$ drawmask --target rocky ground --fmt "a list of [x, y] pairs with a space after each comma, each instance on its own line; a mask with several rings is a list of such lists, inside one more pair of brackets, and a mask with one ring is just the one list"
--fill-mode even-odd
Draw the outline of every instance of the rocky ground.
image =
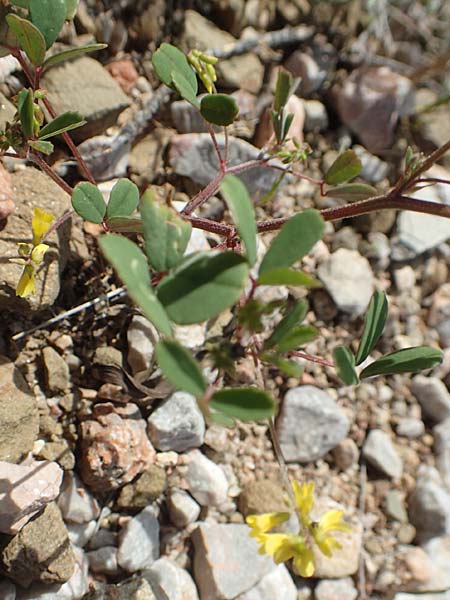
[[[16, 241], [28, 238], [34, 205], [60, 216], [69, 206], [69, 198], [45, 175], [28, 165], [4, 159], [1, 176], [0, 214], [9, 216], [0, 232], [1, 277], [0, 298], [0, 599], [266, 600], [450, 599], [450, 268], [449, 222], [431, 216], [385, 212], [327, 225], [325, 238], [304, 262], [325, 286], [308, 294], [308, 321], [319, 327], [322, 337], [306, 346], [308, 353], [329, 359], [334, 345], [356, 341], [369, 299], [375, 287], [387, 291], [390, 317], [379, 349], [384, 352], [424, 343], [444, 349], [444, 363], [431, 372], [374, 379], [355, 388], [342, 386], [332, 369], [308, 361], [301, 381], [268, 371], [266, 385], [281, 402], [276, 430], [293, 479], [315, 481], [320, 507], [341, 505], [354, 530], [342, 538], [343, 549], [330, 559], [318, 556], [315, 579], [307, 581], [259, 554], [244, 522], [245, 515], [284, 507], [279, 471], [265, 425], [207, 426], [193, 396], [168, 390], [154, 366], [155, 330], [133, 307], [97, 249], [98, 228], [73, 219], [54, 237], [33, 298], [24, 301], [13, 294], [21, 269], [6, 259], [16, 253]], [[450, 139], [449, 102], [423, 110], [448, 94], [448, 31], [450, 12], [446, 3], [392, 2], [386, 19], [385, 3], [240, 0], [193, 1], [187, 11], [181, 1], [82, 1], [74, 26], [64, 29], [60, 44], [107, 41], [107, 51], [50, 69], [42, 81], [58, 111], [78, 109], [89, 123], [75, 136], [106, 197], [116, 178], [127, 173], [143, 189], [151, 182], [183, 202], [214, 175], [214, 152], [201, 120], [184, 101], [168, 102], [151, 69], [151, 52], [165, 39], [186, 48], [214, 49], [288, 26], [296, 27], [296, 41], [279, 47], [261, 43], [250, 52], [220, 61], [219, 88], [235, 94], [241, 117], [233, 127], [230, 149], [231, 160], [242, 161], [255, 156], [270, 134], [265, 111], [271, 100], [276, 66], [283, 65], [302, 80], [290, 106], [295, 115], [294, 134], [312, 147], [305, 174], [319, 178], [341, 150], [353, 146], [363, 162], [363, 180], [385, 191], [396, 179], [407, 144], [427, 152]], [[259, 218], [287, 216], [302, 208], [336, 206], [340, 201], [321, 197], [312, 183], [290, 180], [269, 204], [257, 208]], [[24, 82], [16, 61], [3, 57], [0, 61], [1, 125], [15, 112], [9, 100]], [[225, 329], [226, 321], [177, 328], [177, 337], [194, 351]], [[273, 184], [273, 172], [258, 169], [245, 180], [255, 201]], [[56, 152], [54, 166], [72, 185], [81, 178], [63, 145]], [[416, 196], [450, 204], [450, 186], [439, 185], [421, 190]], [[252, 361], [238, 360], [236, 381], [254, 382]], [[215, 197], [202, 210], [211, 218], [223, 218], [224, 207]], [[190, 249], [210, 248], [217, 241], [196, 231]], [[449, 157], [434, 170], [438, 177], [450, 179]], [[142, 390], [143, 373], [149, 387], [158, 389], [156, 401]], [[299, 290], [282, 288], [269, 292], [283, 298]], [[95, 298], [84, 310], [66, 312]]]

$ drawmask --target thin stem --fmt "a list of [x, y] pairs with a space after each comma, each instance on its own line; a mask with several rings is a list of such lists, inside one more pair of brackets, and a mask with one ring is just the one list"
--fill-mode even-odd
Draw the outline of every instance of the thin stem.
[[313, 356], [309, 354], [297, 351], [292, 351], [291, 353], [290, 351], [290, 356], [295, 356], [306, 360], [310, 362], [316, 363], [326, 367], [335, 368], [335, 366], [333, 363], [321, 358]]
[[211, 124], [209, 122], [205, 122], [207, 123], [208, 131], [210, 135], [216, 152], [219, 160], [219, 168], [222, 173], [224, 173], [226, 166], [226, 162], [223, 157], [213, 128]]
[[423, 178], [419, 179], [414, 183], [419, 184], [424, 182], [437, 183], [438, 183], [450, 185], [450, 180], [446, 179], [444, 179], [431, 177], [429, 178]]
[[0, 155], [0, 157], [7, 157], [19, 159], [17, 158], [23, 158], [23, 157], [16, 153], [6, 152], [1, 152]]
[[42, 241], [46, 239], [65, 222], [72, 217], [75, 213], [76, 212], [72, 209], [71, 209], [55, 220], [43, 236]]
[[284, 167], [280, 165], [276, 165], [268, 163], [265, 166], [272, 169], [281, 171], [286, 174], [290, 174], [300, 179], [303, 179], [315, 185], [322, 187], [324, 182], [313, 178], [298, 172], [289, 167]]
[[268, 419], [269, 428], [269, 432], [275, 456], [280, 468], [281, 473], [284, 487], [285, 487], [289, 497], [289, 499], [294, 509], [296, 508], [296, 502], [291, 483], [289, 478], [288, 471], [287, 467], [279, 441], [276, 432], [274, 418]]
[[229, 140], [228, 129], [225, 125], [224, 130], [224, 158], [225, 164], [227, 164], [229, 159]]
[[183, 217], [190, 221], [193, 227], [206, 231], [227, 237], [232, 236], [235, 230], [232, 226], [201, 218], [188, 215], [183, 215]]
[[45, 173], [51, 177], [54, 182], [70, 196], [72, 195], [73, 189], [52, 169], [42, 158], [37, 152], [32, 151], [29, 155], [29, 159], [37, 164]]
[[208, 199], [217, 191], [222, 180], [226, 172], [219, 171], [211, 182], [196, 195], [191, 201], [187, 203], [183, 210], [181, 212], [182, 215], [189, 215], [200, 206]]

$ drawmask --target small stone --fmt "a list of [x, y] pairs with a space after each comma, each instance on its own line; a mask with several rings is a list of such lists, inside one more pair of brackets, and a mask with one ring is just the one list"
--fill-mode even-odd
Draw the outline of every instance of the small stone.
[[[199, 323], [201, 324], [185, 325], [175, 325], [173, 328], [174, 338], [185, 347], [191, 349], [197, 349], [202, 347], [206, 338], [206, 323]], [[210, 247], [206, 240], [204, 233], [199, 230], [194, 229], [192, 233], [190, 241], [186, 250], [185, 255], [189, 254], [196, 250], [192, 250], [190, 248], [191, 242], [200, 241], [201, 247], [198, 248], [197, 251], [201, 251], [210, 250]]]
[[109, 63], [106, 67], [107, 70], [119, 85], [127, 95], [132, 90], [136, 83], [139, 75], [133, 63], [130, 59], [122, 59]]
[[391, 518], [401, 523], [407, 523], [408, 517], [405, 505], [404, 499], [404, 495], [397, 490], [389, 490], [386, 496], [385, 502], [386, 514]]
[[339, 579], [324, 579], [319, 582], [315, 589], [315, 600], [356, 600], [358, 594], [353, 581], [350, 577]]
[[150, 568], [144, 571], [143, 575], [150, 583], [153, 591], [158, 599], [177, 600], [199, 600], [198, 593], [194, 582], [188, 572], [180, 567], [168, 558], [163, 557], [155, 561]]
[[425, 581], [418, 587], [417, 591], [430, 591], [428, 592], [438, 591], [450, 588], [450, 571], [448, 567], [450, 563], [450, 535], [439, 537], [435, 537], [424, 544], [423, 547], [429, 558], [434, 571], [433, 576], [428, 576], [427, 581]]
[[77, 524], [71, 523], [67, 523], [67, 527], [69, 535], [69, 538], [72, 544], [81, 548], [85, 547], [94, 535], [96, 531], [97, 527], [97, 521], [93, 520], [86, 523]]
[[436, 422], [440, 422], [450, 416], [450, 394], [445, 385], [442, 381], [435, 377], [427, 377], [423, 375], [417, 375], [412, 379], [411, 390], [419, 402], [425, 414]]
[[13, 363], [0, 355], [0, 460], [16, 463], [33, 450], [33, 446], [39, 430], [39, 417], [36, 399], [30, 393], [27, 383]]
[[64, 62], [47, 70], [41, 79], [42, 86], [47, 90], [49, 100], [53, 106], [56, 113], [61, 114], [67, 111], [75, 111], [80, 113], [87, 124], [71, 132], [72, 137], [78, 142], [102, 133], [109, 127], [116, 124], [118, 115], [129, 105], [129, 100], [118, 84], [101, 64], [92, 58], [87, 56]]
[[276, 568], [270, 556], [258, 554], [258, 544], [249, 534], [250, 530], [247, 525], [239, 524], [219, 524], [204, 522], [193, 533], [191, 537], [194, 547], [194, 578], [199, 589], [201, 598], [205, 600], [211, 598], [223, 600], [233, 599], [258, 584], [264, 576]]
[[127, 360], [133, 374], [144, 371], [150, 368], [153, 363], [154, 357], [155, 345], [159, 338], [157, 330], [148, 319], [140, 315], [135, 315], [132, 319], [127, 331], [128, 352], [127, 356]]
[[403, 523], [399, 528], [397, 534], [397, 538], [399, 543], [404, 544], [410, 544], [415, 539], [416, 535], [416, 528], [409, 523]]
[[53, 393], [58, 393], [67, 391], [70, 386], [70, 374], [68, 366], [64, 359], [59, 354], [59, 353], [50, 346], [46, 346], [42, 351], [42, 355], [46, 377], [47, 385], [48, 390]]
[[164, 158], [167, 146], [174, 132], [165, 128], [157, 127], [134, 145], [129, 156], [129, 167], [133, 180], [139, 185], [147, 185], [155, 181], [164, 171]]
[[[1, 162], [0, 165], [0, 222], [7, 218], [15, 209], [14, 197], [13, 193], [11, 175], [5, 168]], [[0, 95], [0, 122], [1, 120], [1, 93]]]
[[83, 484], [73, 472], [69, 472], [65, 474], [64, 481], [61, 493], [58, 499], [58, 505], [64, 519], [72, 523], [79, 524], [85, 523], [97, 519], [100, 513], [100, 509], [97, 502], [86, 489]]
[[446, 535], [450, 533], [450, 494], [443, 486], [439, 473], [434, 469], [429, 467], [419, 472], [416, 487], [409, 499], [409, 517], [412, 524], [416, 527], [418, 538], [423, 541], [438, 536]]
[[55, 462], [34, 461], [26, 465], [17, 465], [0, 461], [0, 532], [14, 535], [36, 514], [47, 504], [55, 499], [58, 495], [62, 480], [62, 470]]
[[131, 481], [154, 461], [155, 452], [147, 437], [145, 423], [137, 406], [131, 403], [124, 406], [115, 406], [110, 403], [94, 405], [92, 418], [82, 422], [80, 427], [81, 447], [80, 470], [84, 482], [95, 490], [104, 491], [117, 488]]
[[347, 436], [349, 428], [348, 419], [341, 409], [325, 391], [310, 385], [306, 385], [289, 390], [283, 400], [281, 411], [276, 424], [279, 440], [285, 459], [290, 462], [309, 462], [319, 459], [332, 449]]
[[26, 524], [17, 535], [10, 540], [4, 547], [1, 554], [3, 569], [9, 577], [22, 586], [27, 587], [34, 581], [38, 581], [50, 583], [62, 583], [68, 581], [75, 571], [75, 558], [69, 540], [67, 531], [57, 505], [53, 502], [46, 505], [42, 513]]
[[436, 464], [439, 471], [446, 486], [450, 489], [450, 416], [433, 428], [434, 447], [436, 458]]
[[399, 420], [396, 430], [397, 435], [405, 437], [412, 439], [417, 438], [423, 435], [425, 431], [425, 426], [422, 420], [417, 418], [410, 417], [406, 417]]
[[374, 289], [374, 277], [369, 262], [356, 251], [340, 248], [335, 252], [323, 263], [319, 266], [318, 274], [334, 301], [338, 309], [355, 317], [362, 315], [365, 311], [368, 305]]
[[288, 570], [284, 564], [280, 564], [262, 578], [260, 582], [255, 586], [237, 597], [236, 600], [297, 600], [297, 589]]
[[126, 485], [121, 490], [117, 503], [119, 508], [125, 510], [138, 510], [144, 508], [159, 498], [164, 492], [167, 486], [167, 478], [164, 470], [156, 465], [150, 465], [148, 469], [141, 474], [134, 482]]
[[175, 489], [170, 492], [167, 502], [167, 505], [171, 522], [178, 528], [182, 529], [191, 523], [194, 523], [198, 518], [200, 514], [201, 508], [197, 502], [186, 492], [183, 490]]
[[178, 391], [173, 394], [158, 407], [150, 416], [148, 420], [148, 434], [152, 443], [158, 450], [183, 452], [190, 449], [199, 447], [203, 444], [205, 429], [205, 424], [203, 416], [199, 408], [195, 397], [185, 391]]
[[284, 66], [295, 78], [301, 78], [299, 92], [303, 95], [308, 95], [320, 89], [320, 88], [325, 81], [327, 76], [327, 72], [321, 68], [315, 59], [311, 56], [303, 51], [297, 50], [290, 55]]
[[40, 459], [52, 462], [55, 461], [65, 470], [73, 470], [75, 466], [75, 457], [73, 453], [70, 449], [66, 439], [62, 439], [52, 442], [45, 442], [45, 444], [38, 454]]
[[303, 100], [305, 111], [305, 119], [304, 128], [305, 132], [319, 132], [327, 129], [329, 123], [327, 111], [323, 103], [317, 100]]
[[285, 495], [283, 491], [283, 487], [278, 482], [265, 479], [264, 480], [251, 482], [245, 486], [239, 498], [239, 510], [244, 517], [253, 514], [259, 514], [275, 512], [283, 512], [286, 510]]
[[155, 510], [152, 506], [148, 506], [137, 515], [130, 520], [121, 530], [117, 559], [119, 566], [129, 572], [133, 573], [141, 569], [148, 568], [159, 556], [159, 522]]
[[153, 593], [150, 583], [143, 577], [135, 577], [129, 581], [121, 583], [117, 586], [109, 586], [111, 596], [108, 596], [108, 600], [160, 600]]
[[186, 475], [186, 479], [188, 490], [201, 506], [218, 506], [227, 500], [228, 482], [224, 472], [219, 466], [209, 459], [198, 450], [194, 450], [188, 453], [188, 470]]
[[364, 181], [370, 184], [375, 184], [379, 183], [386, 178], [389, 172], [390, 168], [389, 164], [381, 160], [380, 158], [369, 152], [362, 146], [354, 145], [352, 148], [360, 160], [362, 165], [362, 169], [360, 175]]
[[100, 573], [108, 575], [114, 575], [118, 573], [119, 569], [117, 561], [117, 548], [113, 546], [104, 546], [104, 547], [93, 550], [86, 553], [86, 556], [89, 562], [90, 569], [95, 573]]
[[377, 429], [373, 429], [369, 433], [363, 447], [362, 453], [364, 458], [373, 466], [385, 474], [394, 479], [401, 477], [403, 470], [403, 464], [393, 444], [389, 435], [384, 431]]
[[89, 545], [89, 549], [93, 550], [107, 546], [116, 546], [117, 538], [116, 532], [109, 529], [103, 528], [99, 528], [95, 533], [91, 539]]
[[410, 292], [413, 287], [414, 287], [416, 279], [416, 275], [414, 270], [410, 265], [405, 265], [405, 266], [395, 270], [394, 275], [395, 284], [397, 288], [400, 292]]
[[338, 468], [344, 471], [357, 463], [359, 458], [359, 449], [354, 440], [350, 438], [347, 438], [341, 441], [332, 451], [332, 455]]
[[12, 122], [16, 112], [15, 106], [8, 100], [4, 94], [0, 92], [0, 130], [4, 131], [7, 122]]

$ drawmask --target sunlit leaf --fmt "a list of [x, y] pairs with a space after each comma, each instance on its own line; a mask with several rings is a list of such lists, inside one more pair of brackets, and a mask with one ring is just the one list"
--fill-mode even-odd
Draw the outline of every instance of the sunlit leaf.
[[116, 234], [108, 234], [100, 238], [99, 243], [101, 250], [117, 272], [127, 289], [129, 295], [141, 309], [144, 314], [164, 335], [171, 336], [171, 325], [166, 312], [154, 293], [150, 281], [149, 267], [145, 256], [136, 244], [124, 237]]
[[239, 111], [236, 101], [233, 97], [226, 94], [208, 94], [203, 96], [200, 103], [200, 112], [205, 120], [213, 124], [221, 126], [227, 126], [233, 123]]
[[123, 178], [118, 180], [112, 189], [106, 211], [106, 214], [109, 219], [113, 217], [126, 217], [132, 214], [136, 209], [139, 203], [139, 190], [135, 184], [128, 179]]
[[17, 39], [20, 47], [26, 54], [32, 63], [38, 66], [42, 64], [45, 57], [46, 47], [45, 40], [39, 29], [26, 19], [24, 19], [15, 14], [10, 14], [6, 16], [6, 20], [10, 28]]
[[251, 266], [256, 262], [257, 249], [257, 229], [254, 208], [246, 188], [242, 181], [236, 177], [231, 175], [226, 175], [221, 184], [220, 189], [233, 217], [237, 230], [245, 245], [246, 255]]
[[34, 140], [29, 140], [28, 145], [35, 150], [43, 154], [48, 155], [52, 154], [54, 147], [52, 143], [48, 141]]
[[360, 365], [369, 355], [381, 336], [385, 325], [388, 314], [388, 305], [387, 298], [384, 292], [379, 291], [375, 291], [370, 302], [365, 319], [364, 327], [356, 357], [356, 365]]
[[155, 350], [157, 361], [166, 379], [178, 389], [183, 390], [197, 397], [203, 396], [207, 388], [207, 383], [204, 378], [199, 365], [190, 352], [175, 340], [163, 340], [157, 343]]
[[29, 0], [29, 10], [32, 23], [37, 27], [42, 34], [45, 40], [47, 49], [56, 41], [66, 18], [67, 9], [65, 0]]
[[86, 44], [88, 45], [79, 46], [67, 49], [53, 55], [45, 60], [43, 64], [43, 69], [46, 69], [57, 64], [59, 64], [67, 60], [70, 60], [79, 56], [89, 53], [101, 50], [107, 47], [107, 44], [99, 43]]
[[350, 349], [344, 346], [340, 346], [334, 349], [333, 354], [336, 370], [338, 375], [346, 385], [355, 385], [359, 383], [359, 379], [355, 367], [355, 358]]
[[39, 139], [44, 140], [54, 136], [56, 136], [84, 125], [86, 122], [78, 112], [66, 112], [58, 116], [43, 127], [41, 129], [39, 133]]
[[77, 185], [74, 190], [71, 199], [74, 210], [85, 220], [98, 224], [102, 222], [106, 213], [106, 205], [103, 196], [98, 187], [88, 182], [82, 182]]
[[160, 80], [168, 86], [176, 90], [188, 101], [198, 107], [198, 102], [196, 99], [198, 88], [197, 78], [186, 57], [178, 48], [167, 43], [162, 43], [156, 52], [153, 53], [152, 59], [152, 63], [156, 73]]
[[274, 96], [273, 108], [275, 112], [280, 112], [285, 106], [289, 98], [294, 92], [300, 80], [298, 79], [294, 79], [288, 71], [280, 68], [277, 74], [277, 79]]
[[264, 273], [258, 277], [258, 284], [263, 285], [278, 285], [299, 286], [303, 286], [311, 288], [322, 287], [322, 283], [312, 276], [301, 271], [297, 271], [284, 267], [280, 267]]
[[325, 182], [330, 185], [337, 185], [348, 181], [359, 175], [362, 169], [362, 163], [353, 150], [347, 150], [338, 156], [325, 175]]
[[418, 346], [404, 349], [391, 353], [382, 357], [375, 361], [365, 368], [360, 374], [361, 379], [378, 375], [382, 375], [408, 372], [413, 373], [426, 369], [433, 368], [442, 362], [443, 358], [443, 351], [434, 348], [423, 346]]
[[225, 388], [216, 392], [212, 397], [209, 404], [212, 409], [234, 419], [238, 419], [244, 421], [255, 421], [269, 418], [274, 415], [276, 407], [275, 401], [267, 392], [254, 388]]
[[265, 341], [264, 346], [266, 350], [277, 346], [297, 325], [303, 321], [306, 316], [308, 309], [308, 303], [304, 300], [299, 300], [287, 313], [274, 329], [270, 337]]

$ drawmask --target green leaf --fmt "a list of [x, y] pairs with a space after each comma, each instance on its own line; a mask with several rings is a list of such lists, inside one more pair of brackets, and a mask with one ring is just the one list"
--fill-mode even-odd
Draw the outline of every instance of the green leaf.
[[66, 14], [65, 16], [66, 20], [73, 20], [77, 11], [79, 0], [65, 0], [66, 10]]
[[216, 125], [223, 126], [231, 125], [234, 121], [239, 111], [238, 106], [234, 98], [226, 94], [216, 93], [218, 94], [208, 94], [202, 97], [200, 104], [200, 112], [205, 120]]
[[359, 175], [362, 169], [362, 163], [353, 150], [347, 150], [337, 157], [337, 158], [333, 163], [326, 174], [325, 178], [325, 182], [330, 185], [337, 185], [350, 180]]
[[165, 377], [171, 383], [178, 389], [183, 390], [197, 397], [202, 396], [206, 391], [208, 387], [197, 361], [193, 357], [189, 351], [176, 341], [172, 340], [165, 340], [158, 342], [155, 349], [157, 361]]
[[56, 40], [64, 24], [67, 10], [65, 0], [29, 0], [29, 10], [32, 23], [40, 30], [45, 40], [48, 49]]
[[275, 353], [266, 352], [262, 354], [261, 359], [277, 368], [289, 377], [297, 378], [301, 377], [304, 371], [303, 367], [297, 363], [286, 359]]
[[279, 344], [282, 339], [291, 332], [293, 328], [303, 321], [308, 311], [308, 303], [304, 300], [299, 300], [277, 325], [269, 338], [264, 342], [264, 349], [269, 349]]
[[198, 102], [196, 98], [198, 87], [197, 78], [186, 57], [179, 49], [167, 43], [163, 43], [156, 52], [152, 55], [152, 63], [156, 73], [160, 80], [168, 86], [176, 90], [188, 101], [198, 107]]
[[43, 69], [45, 70], [52, 66], [88, 53], [98, 51], [103, 49], [107, 47], [107, 44], [99, 43], [92, 43], [86, 45], [70, 48], [53, 55], [45, 60], [43, 64]]
[[22, 89], [18, 95], [18, 113], [23, 133], [26, 138], [32, 137], [34, 133], [34, 110], [33, 91], [31, 90]]
[[356, 201], [365, 199], [376, 196], [378, 192], [374, 187], [367, 184], [359, 183], [352, 183], [328, 188], [325, 194], [327, 197], [340, 198], [349, 201]]
[[172, 320], [181, 324], [189, 324], [201, 322], [216, 316], [234, 304], [241, 296], [248, 278], [249, 268], [247, 261], [242, 257], [231, 251], [223, 252], [211, 252], [195, 254], [184, 261], [176, 272], [163, 279], [157, 290], [158, 297]]
[[261, 264], [259, 271], [259, 276], [280, 267], [289, 267], [298, 260], [310, 251], [314, 244], [322, 238], [324, 230], [324, 221], [318, 212], [312, 209], [308, 209], [291, 218], [285, 223], [276, 237], [272, 242]]
[[283, 266], [266, 272], [258, 277], [258, 285], [277, 285], [300, 286], [310, 287], [311, 288], [322, 287], [322, 283], [310, 275], [301, 271], [296, 271]]
[[33, 140], [29, 140], [28, 145], [37, 151], [43, 154], [48, 155], [52, 154], [54, 147], [52, 143], [47, 141]]
[[118, 217], [127, 217], [135, 211], [139, 203], [139, 190], [135, 184], [128, 179], [122, 178], [115, 184], [111, 192], [106, 212], [107, 218]]
[[37, 66], [41, 65], [44, 61], [46, 49], [45, 39], [37, 27], [36, 27], [29, 21], [14, 14], [10, 14], [6, 16], [6, 20], [10, 28], [17, 39], [19, 46], [26, 54], [32, 63]]
[[397, 351], [384, 356], [367, 366], [360, 374], [361, 379], [378, 375], [382, 375], [409, 372], [414, 373], [418, 371], [435, 367], [443, 361], [443, 352], [434, 348], [423, 346], [418, 346]]
[[276, 113], [278, 113], [284, 108], [289, 98], [295, 90], [300, 80], [298, 79], [294, 79], [290, 73], [283, 69], [278, 69], [277, 80], [275, 90], [273, 108]]
[[82, 182], [77, 185], [74, 190], [71, 199], [74, 210], [85, 220], [98, 224], [102, 222], [106, 213], [106, 204], [98, 187], [88, 182]]
[[209, 404], [210, 408], [234, 419], [239, 419], [243, 421], [253, 421], [266, 419], [271, 417], [275, 414], [276, 405], [274, 400], [267, 392], [254, 388], [225, 388], [216, 392], [212, 397]]
[[141, 204], [141, 212], [143, 231], [145, 242], [145, 251], [150, 262], [154, 269], [159, 272], [165, 272], [177, 266], [181, 262], [191, 235], [191, 224], [183, 219], [174, 209], [159, 202], [150, 188], [142, 195]]
[[340, 346], [334, 349], [333, 354], [337, 374], [346, 385], [355, 385], [359, 383], [358, 375], [355, 369], [355, 358], [350, 349], [344, 346]]
[[233, 217], [237, 230], [245, 245], [247, 259], [251, 266], [255, 263], [257, 254], [257, 229], [254, 208], [246, 188], [242, 181], [236, 177], [231, 175], [226, 175], [222, 181], [220, 189]]
[[109, 234], [100, 238], [99, 243], [101, 250], [117, 272], [126, 287], [129, 295], [141, 309], [144, 314], [163, 335], [172, 336], [171, 324], [165, 311], [151, 288], [148, 264], [145, 256], [136, 244], [121, 235]]
[[86, 122], [78, 112], [70, 112], [68, 111], [58, 116], [41, 129], [39, 135], [39, 139], [44, 140], [79, 127], [85, 124]]
[[288, 352], [306, 344], [316, 338], [319, 332], [314, 326], [304, 325], [295, 328], [290, 332], [278, 343], [277, 348], [279, 352]]
[[375, 346], [382, 334], [388, 314], [388, 305], [387, 298], [384, 292], [379, 291], [375, 291], [371, 299], [365, 319], [364, 327], [356, 357], [356, 365], [360, 365], [369, 355]]

